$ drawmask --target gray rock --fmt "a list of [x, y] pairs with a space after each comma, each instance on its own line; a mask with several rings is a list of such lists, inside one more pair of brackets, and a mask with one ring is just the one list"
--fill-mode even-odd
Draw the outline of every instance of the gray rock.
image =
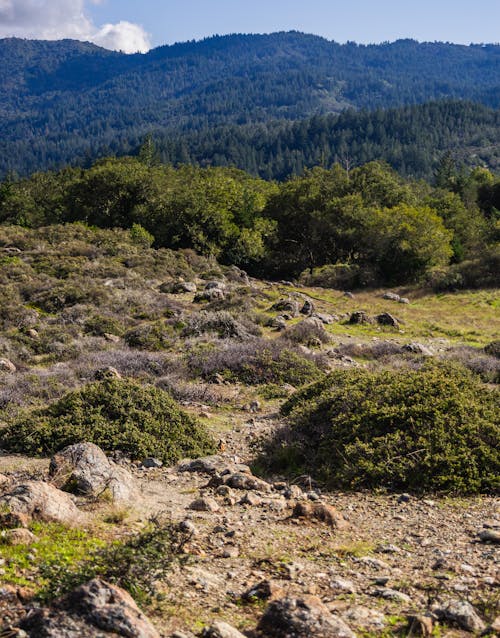
[[180, 280], [176, 282], [166, 282], [160, 286], [160, 291], [164, 293], [176, 294], [191, 293], [197, 293], [197, 285], [193, 282], [187, 282], [183, 280]]
[[53, 608], [36, 610], [24, 619], [21, 624], [22, 629], [27, 631], [30, 638], [105, 638], [109, 636], [120, 636], [126, 638], [160, 638], [159, 634], [147, 618], [139, 609], [130, 595], [119, 587], [107, 583], [99, 579], [94, 579], [78, 588], [54, 604]]
[[197, 511], [216, 512], [220, 510], [219, 504], [214, 499], [209, 497], [201, 498], [195, 500], [189, 505], [189, 509]]
[[87, 518], [75, 505], [70, 495], [45, 482], [39, 481], [28, 481], [28, 482], [14, 486], [10, 491], [0, 496], [0, 505], [6, 508], [13, 514], [21, 517], [28, 521], [33, 519], [45, 522], [54, 522], [69, 526], [77, 526], [85, 523]]
[[204, 629], [202, 633], [202, 638], [245, 638], [245, 636], [233, 627], [228, 624], [224, 622], [215, 622], [209, 627]]
[[382, 325], [394, 327], [399, 327], [399, 320], [391, 314], [387, 312], [385, 312], [376, 316], [376, 320], [379, 325]]
[[257, 506], [261, 505], [262, 501], [260, 497], [252, 492], [247, 492], [242, 498], [240, 501], [241, 506], [242, 505]]
[[107, 366], [94, 372], [94, 377], [96, 380], [117, 379], [121, 379], [122, 376], [116, 368], [111, 366]]
[[104, 493], [109, 494], [114, 502], [131, 502], [137, 498], [137, 490], [135, 482], [132, 476], [126, 469], [119, 466], [107, 458], [103, 451], [93, 443], [80, 443], [68, 447], [53, 456], [50, 463], [49, 473], [54, 484], [61, 489], [92, 497], [98, 497]]
[[193, 460], [189, 459], [180, 462], [176, 470], [181, 473], [186, 472], [192, 472], [210, 475], [221, 474], [224, 472], [231, 472], [238, 471], [251, 474], [249, 467], [245, 465], [231, 462], [219, 455], [211, 455], [213, 456], [202, 457]]
[[351, 314], [349, 319], [349, 323], [354, 325], [361, 324], [370, 324], [374, 322], [368, 315], [365, 311], [356, 311]]
[[330, 583], [330, 586], [332, 590], [344, 592], [351, 593], [353, 594], [356, 593], [356, 587], [353, 581], [339, 577], [333, 579]]
[[332, 615], [323, 603], [317, 598], [310, 596], [306, 596], [299, 598], [286, 598], [270, 602], [256, 629], [268, 638], [355, 638], [355, 635], [345, 622], [339, 618]]
[[163, 465], [162, 461], [158, 459], [152, 457], [148, 457], [142, 461], [142, 466], [149, 469], [157, 468], [161, 468]]
[[492, 529], [486, 529], [479, 533], [478, 537], [481, 542], [485, 543], [489, 543], [500, 544], [500, 532]]
[[411, 304], [409, 299], [405, 297], [401, 297], [399, 300], [399, 303], [407, 305]]
[[485, 630], [486, 626], [473, 607], [469, 602], [461, 600], [450, 600], [443, 604], [434, 608], [433, 611], [439, 619], [449, 621], [470, 632], [479, 633]]
[[433, 356], [433, 352], [426, 346], [420, 343], [416, 342], [412, 342], [403, 346], [403, 350], [415, 354], [419, 354], [425, 356]]
[[304, 315], [311, 316], [314, 312], [315, 308], [313, 302], [310, 300], [305, 300], [305, 301], [300, 311], [300, 313]]
[[330, 325], [338, 321], [339, 319], [340, 318], [336, 315], [332, 315], [323, 313], [316, 313], [311, 317], [319, 319], [322, 323], [326, 325]]
[[386, 617], [381, 612], [361, 606], [350, 606], [346, 611], [342, 613], [342, 619], [349, 623], [366, 630], [374, 630], [383, 629], [387, 621]]
[[400, 295], [391, 292], [387, 292], [383, 295], [383, 299], [392, 301], [396, 302], [400, 302], [401, 299]]
[[11, 374], [15, 373], [17, 370], [16, 366], [8, 359], [4, 358], [0, 358], [0, 372], [3, 372]]
[[288, 299], [282, 299], [275, 303], [271, 308], [273, 310], [279, 312], [285, 312], [290, 313], [293, 317], [297, 317], [299, 314], [299, 309], [300, 307], [298, 302], [290, 298]]

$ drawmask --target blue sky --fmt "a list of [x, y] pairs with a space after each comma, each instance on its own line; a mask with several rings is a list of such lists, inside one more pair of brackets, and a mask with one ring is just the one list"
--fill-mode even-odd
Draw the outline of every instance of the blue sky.
[[440, 40], [464, 43], [500, 41], [500, 0], [251, 0], [164, 0], [104, 0], [101, 4], [93, 6], [91, 10], [97, 23], [124, 20], [140, 23], [151, 36], [153, 45], [199, 38], [216, 33], [245, 32], [266, 32], [295, 29], [325, 36], [338, 41], [378, 42], [405, 37], [412, 37], [419, 40]]
[[238, 32], [259, 33], [294, 29], [320, 35], [341, 42], [352, 40], [362, 43], [389, 41], [410, 37], [419, 40], [436, 40], [463, 43], [500, 42], [500, 0], [360, 0], [63, 0], [0, 0], [0, 37], [12, 36], [43, 39], [72, 38], [91, 41], [105, 47], [129, 52], [146, 51], [151, 47], [213, 35]]

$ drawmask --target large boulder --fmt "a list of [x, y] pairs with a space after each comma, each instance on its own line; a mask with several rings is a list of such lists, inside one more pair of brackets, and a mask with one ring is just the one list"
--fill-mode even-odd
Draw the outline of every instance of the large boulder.
[[33, 519], [48, 522], [54, 522], [69, 526], [78, 526], [87, 520], [85, 514], [79, 510], [73, 501], [71, 496], [48, 483], [40, 481], [30, 481], [14, 486], [11, 490], [0, 496], [0, 507], [6, 508], [9, 512], [18, 517], [26, 524]]
[[87, 496], [97, 497], [105, 493], [110, 495], [114, 502], [131, 502], [137, 495], [137, 489], [132, 475], [125, 469], [117, 465], [106, 457], [103, 451], [96, 445], [92, 443], [80, 443], [68, 447], [57, 453], [51, 459], [49, 472], [53, 483], [58, 487], [64, 490]]
[[271, 602], [261, 619], [257, 628], [261, 636], [269, 638], [355, 638], [355, 635], [343, 620], [331, 614], [324, 604], [318, 598], [311, 596], [306, 596], [299, 598], [285, 598]]
[[26, 631], [31, 638], [104, 638], [108, 636], [119, 636], [127, 638], [161, 638], [159, 634], [147, 618], [140, 610], [130, 595], [122, 589], [99, 579], [95, 579], [75, 589], [68, 595], [58, 601], [50, 609], [41, 609], [29, 615], [21, 624], [22, 629]]

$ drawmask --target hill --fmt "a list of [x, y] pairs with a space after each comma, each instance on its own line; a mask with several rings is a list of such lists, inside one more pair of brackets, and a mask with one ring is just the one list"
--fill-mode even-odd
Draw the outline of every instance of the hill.
[[72, 41], [42, 42], [13, 39], [0, 40], [0, 65], [1, 71], [0, 174], [12, 169], [25, 174], [37, 169], [85, 162], [96, 156], [113, 152], [131, 152], [148, 132], [161, 130], [170, 134], [202, 129], [209, 126], [250, 125], [278, 120], [287, 121], [340, 112], [348, 108], [377, 109], [447, 98], [472, 100], [494, 108], [500, 105], [500, 47], [495, 45], [476, 45], [466, 46], [405, 40], [377, 45], [338, 44], [316, 36], [292, 32], [267, 35], [233, 35], [157, 48], [145, 55], [126, 55], [105, 50], [90, 44]]

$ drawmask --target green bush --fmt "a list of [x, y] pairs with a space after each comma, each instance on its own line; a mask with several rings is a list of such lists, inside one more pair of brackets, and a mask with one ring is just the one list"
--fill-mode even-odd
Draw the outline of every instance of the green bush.
[[95, 443], [107, 451], [120, 450], [135, 458], [142, 458], [152, 455], [159, 458], [165, 463], [171, 464], [186, 456], [198, 456], [210, 453], [214, 450], [213, 442], [199, 422], [181, 410], [168, 393], [152, 386], [143, 386], [130, 380], [106, 379], [69, 393], [57, 402], [45, 409], [22, 414], [2, 432], [1, 448], [11, 451], [36, 455], [49, 455], [69, 445], [84, 441]]
[[291, 428], [281, 440], [273, 443], [273, 461], [275, 468], [307, 471], [332, 486], [350, 489], [373, 488], [403, 489], [415, 492], [436, 491], [452, 493], [492, 493], [500, 487], [500, 425], [497, 391], [487, 388], [475, 377], [457, 365], [430, 363], [420, 370], [370, 372], [363, 370], [339, 371], [293, 395], [283, 406], [282, 411], [288, 418]]

